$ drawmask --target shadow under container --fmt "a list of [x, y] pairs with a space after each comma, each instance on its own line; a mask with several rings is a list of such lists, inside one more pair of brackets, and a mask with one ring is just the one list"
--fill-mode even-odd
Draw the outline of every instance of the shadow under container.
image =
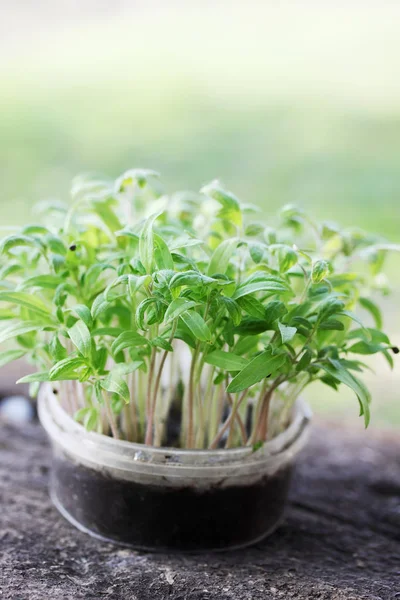
[[282, 519], [287, 498], [291, 471], [295, 457], [306, 441], [310, 417], [308, 406], [300, 399], [295, 404], [291, 423], [287, 429], [255, 452], [250, 447], [215, 450], [184, 450], [154, 447], [118, 440], [86, 430], [69, 416], [60, 405], [50, 386], [43, 386], [39, 399], [39, 417], [52, 443], [53, 459], [50, 489], [52, 501], [64, 517], [79, 529], [98, 538], [142, 550], [192, 552], [236, 549], [256, 543], [274, 531]]

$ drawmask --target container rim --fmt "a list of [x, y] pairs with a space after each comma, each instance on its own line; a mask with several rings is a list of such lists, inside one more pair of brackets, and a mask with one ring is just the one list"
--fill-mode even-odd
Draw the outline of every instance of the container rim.
[[294, 403], [291, 424], [281, 433], [264, 443], [262, 447], [254, 452], [251, 446], [228, 449], [180, 449], [172, 447], [157, 447], [116, 439], [94, 432], [87, 432], [85, 428], [65, 412], [49, 384], [43, 384], [40, 389], [38, 401], [38, 410], [40, 421], [52, 441], [78, 460], [88, 461], [94, 465], [108, 465], [114, 468], [131, 471], [133, 463], [136, 468], [147, 470], [157, 465], [161, 466], [181, 469], [185, 467], [203, 467], [207, 469], [220, 466], [229, 467], [236, 467], [241, 464], [247, 467], [281, 460], [283, 455], [294, 455], [303, 447], [312, 414], [308, 404], [300, 397]]

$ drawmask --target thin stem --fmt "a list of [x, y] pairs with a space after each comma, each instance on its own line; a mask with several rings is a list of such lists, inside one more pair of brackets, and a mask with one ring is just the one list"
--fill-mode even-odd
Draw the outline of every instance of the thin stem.
[[145, 444], [151, 445], [152, 438], [153, 416], [152, 388], [153, 374], [155, 365], [156, 355], [156, 350], [153, 346], [151, 354], [150, 365], [148, 379], [147, 395], [146, 400], [146, 407], [147, 425], [145, 437]]
[[259, 441], [265, 442], [268, 430], [269, 411], [272, 395], [274, 388], [269, 388], [265, 393], [263, 398], [259, 420], [258, 427], [258, 431], [256, 436], [255, 443]]
[[243, 445], [246, 445], [248, 440], [247, 437], [245, 425], [238, 411], [239, 407], [246, 397], [248, 393], [248, 389], [242, 393], [239, 399], [237, 395], [235, 401], [233, 401], [231, 396], [228, 392], [228, 400], [232, 408], [232, 420], [230, 428], [226, 445], [226, 449], [232, 447], [233, 440], [234, 426], [235, 420], [239, 427], [241, 435]]
[[[159, 389], [163, 370], [169, 351], [165, 350], [162, 356], [160, 364], [158, 370], [154, 386], [153, 397], [150, 408], [150, 413], [148, 413], [148, 418], [146, 434], [145, 443], [147, 444], [151, 444], [153, 433], [153, 425], [155, 414]], [[171, 344], [174, 337], [177, 326], [177, 321], [175, 321], [170, 335], [169, 342]], [[152, 379], [152, 375], [149, 374], [150, 381]], [[153, 368], [154, 370], [154, 363]]]
[[192, 357], [189, 379], [188, 392], [188, 419], [187, 442], [187, 448], [191, 450], [194, 446], [194, 421], [193, 417], [194, 409], [194, 375], [196, 362], [198, 354], [198, 345], [197, 345]]
[[106, 415], [107, 415], [107, 419], [111, 429], [112, 435], [115, 439], [120, 439], [120, 435], [119, 434], [117, 425], [114, 414], [113, 414], [108, 394], [107, 393], [103, 393], [104, 402]]
[[136, 403], [136, 399], [135, 380], [136, 380], [135, 373], [131, 373], [129, 378], [130, 400], [129, 409], [130, 407], [130, 417], [132, 421], [133, 435], [133, 440], [138, 441], [139, 432], [138, 411]]
[[[231, 425], [236, 416], [236, 412], [238, 408], [245, 398], [247, 394], [248, 390], [245, 390], [240, 398], [237, 402], [236, 411], [234, 406], [222, 427], [214, 438], [209, 446], [210, 449], [214, 449], [217, 448], [219, 442], [225, 433]], [[246, 436], [245, 432], [244, 433]]]
[[124, 422], [124, 426], [126, 438], [129, 441], [134, 441], [135, 439], [134, 433], [133, 430], [133, 425], [131, 419], [130, 406], [131, 405], [127, 404], [123, 406]]

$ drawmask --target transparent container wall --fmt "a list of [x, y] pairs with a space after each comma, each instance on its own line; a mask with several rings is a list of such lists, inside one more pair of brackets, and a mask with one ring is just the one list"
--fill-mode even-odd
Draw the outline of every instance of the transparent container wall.
[[243, 547], [258, 541], [274, 530], [282, 518], [286, 502], [293, 460], [306, 440], [309, 420], [308, 408], [300, 401], [296, 404], [291, 425], [286, 431], [267, 443], [255, 453], [249, 448], [209, 451], [178, 450], [173, 448], [154, 448], [117, 440], [86, 431], [63, 411], [49, 388], [44, 388], [40, 396], [39, 409], [40, 418], [51, 439], [53, 448], [53, 466], [51, 482], [51, 493], [53, 501], [62, 514], [77, 527], [95, 536], [140, 549], [164, 551], [192, 551], [219, 550]]

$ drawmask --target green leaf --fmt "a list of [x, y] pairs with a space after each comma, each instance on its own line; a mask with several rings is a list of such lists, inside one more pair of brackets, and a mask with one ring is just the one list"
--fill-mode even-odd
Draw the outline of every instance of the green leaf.
[[145, 222], [139, 237], [139, 253], [140, 259], [147, 273], [151, 272], [154, 259], [154, 242], [153, 225], [155, 220], [159, 217], [161, 213], [155, 213], [148, 218]]
[[29, 321], [15, 323], [9, 324], [4, 328], [0, 330], [0, 343], [19, 336], [35, 331], [40, 331], [44, 329], [45, 325], [39, 325], [35, 322]]
[[322, 363], [319, 366], [330, 376], [344, 384], [354, 391], [360, 403], [360, 415], [364, 415], [365, 426], [368, 426], [370, 418], [370, 410], [369, 406], [371, 398], [369, 393], [364, 384], [345, 368], [343, 366], [338, 360], [331, 360], [330, 364]]
[[148, 345], [148, 340], [144, 337], [135, 331], [125, 331], [121, 333], [113, 343], [111, 347], [111, 351], [114, 356], [126, 348], [142, 346]]
[[92, 201], [92, 206], [94, 211], [100, 218], [103, 222], [109, 229], [113, 233], [118, 230], [120, 230], [122, 226], [117, 216], [111, 206], [113, 199], [108, 197], [106, 200], [96, 200]]
[[204, 244], [204, 241], [187, 235], [182, 235], [172, 239], [168, 241], [168, 246], [170, 251], [173, 252], [179, 249], [202, 245]]
[[117, 179], [115, 183], [115, 187], [116, 191], [124, 191], [126, 187], [131, 186], [135, 183], [140, 187], [144, 187], [151, 179], [155, 178], [159, 178], [159, 173], [155, 171], [150, 169], [137, 168], [135, 169], [130, 169]]
[[149, 298], [145, 298], [139, 305], [136, 310], [135, 315], [136, 322], [139, 329], [146, 330], [146, 325], [152, 325], [161, 322], [163, 316], [161, 310], [161, 303], [158, 298], [151, 297]]
[[238, 299], [237, 302], [242, 309], [250, 315], [258, 319], [265, 320], [266, 316], [266, 310], [263, 304], [258, 300], [252, 296], [248, 295], [249, 296], [244, 296]]
[[238, 326], [240, 324], [242, 317], [242, 313], [239, 304], [235, 301], [230, 298], [225, 296], [221, 296], [220, 299], [225, 306], [232, 320], [234, 326]]
[[53, 321], [53, 318], [51, 314], [51, 308], [46, 305], [43, 301], [36, 297], [30, 294], [22, 292], [11, 292], [5, 291], [0, 293], [0, 301], [10, 302], [10, 303], [21, 306], [28, 309], [32, 312], [45, 319]]
[[183, 313], [192, 308], [196, 307], [199, 304], [195, 302], [183, 297], [179, 297], [174, 300], [170, 304], [167, 309], [164, 316], [164, 320], [167, 324], [178, 317]]
[[0, 368], [11, 362], [12, 362], [20, 358], [26, 354], [26, 350], [8, 350], [10, 351], [1, 352], [0, 355]]
[[389, 348], [385, 345], [379, 344], [369, 343], [365, 341], [359, 341], [347, 349], [348, 352], [359, 354], [367, 355], [374, 354], [378, 352], [382, 352]]
[[204, 360], [206, 363], [220, 368], [229, 371], [239, 371], [248, 365], [249, 361], [246, 359], [233, 353], [220, 350], [216, 350], [206, 356]]
[[233, 393], [239, 392], [245, 390], [266, 377], [275, 375], [278, 370], [286, 361], [286, 355], [282, 354], [278, 355], [272, 355], [271, 349], [267, 349], [256, 357], [239, 373], [232, 380], [227, 389], [228, 392]]
[[261, 262], [264, 256], [265, 248], [263, 245], [255, 243], [251, 243], [250, 245], [249, 243], [249, 249], [250, 255], [253, 261], [257, 264]]
[[67, 354], [66, 348], [63, 346], [59, 340], [58, 335], [54, 335], [49, 345], [49, 350], [51, 355], [54, 360], [59, 361], [65, 358], [66, 358]]
[[151, 340], [151, 344], [153, 347], [157, 347], [170, 352], [173, 352], [173, 347], [169, 340], [163, 337], [159, 336], [158, 336]]
[[74, 379], [79, 379], [79, 376], [76, 372], [76, 370], [82, 367], [86, 367], [87, 365], [86, 361], [81, 357], [73, 356], [69, 356], [59, 361], [50, 369], [49, 376], [49, 381], [58, 381]]
[[339, 313], [337, 314], [340, 316], [346, 316], [351, 319], [355, 322], [360, 325], [361, 328], [368, 332], [368, 330], [364, 325], [362, 321], [356, 315], [350, 311], [344, 310], [343, 310]]
[[343, 331], [345, 328], [342, 322], [336, 319], [331, 318], [326, 320], [321, 323], [320, 324], [318, 328], [320, 330], [334, 330]]
[[104, 293], [100, 293], [95, 299], [92, 305], [91, 312], [93, 320], [96, 320], [99, 316], [101, 314], [105, 311], [111, 306], [111, 302], [107, 301], [105, 297]]
[[220, 280], [206, 276], [199, 272], [192, 270], [177, 273], [171, 278], [169, 286], [171, 290], [180, 287], [186, 286], [192, 289], [198, 286], [214, 284], [215, 283], [220, 283]]
[[287, 326], [278, 321], [278, 327], [281, 334], [282, 342], [284, 344], [289, 343], [294, 337], [296, 335], [297, 329], [298, 328], [294, 327]]
[[234, 333], [239, 335], [252, 336], [258, 335], [266, 331], [275, 329], [272, 323], [266, 320], [262, 320], [251, 317], [244, 317], [239, 325], [234, 329]]
[[281, 273], [285, 273], [291, 269], [298, 261], [298, 257], [296, 251], [292, 248], [288, 246], [284, 246], [278, 249], [278, 253], [279, 265], [279, 269]]
[[159, 269], [167, 269], [174, 270], [174, 262], [170, 251], [166, 243], [161, 236], [153, 233], [154, 239], [154, 255], [156, 264]]
[[64, 281], [60, 276], [54, 275], [39, 275], [28, 278], [24, 281], [17, 287], [21, 291], [28, 288], [33, 288], [54, 289]]
[[347, 336], [348, 339], [361, 339], [367, 342], [371, 342], [375, 344], [383, 343], [384, 344], [391, 345], [390, 339], [388, 337], [385, 333], [379, 330], [372, 328], [363, 328], [361, 329], [355, 329], [349, 332]]
[[242, 225], [242, 215], [238, 198], [230, 192], [224, 189], [220, 183], [216, 180], [214, 180], [202, 188], [200, 191], [205, 194], [214, 199], [221, 204], [222, 208], [218, 214], [219, 217], [227, 220], [239, 227]]
[[360, 305], [371, 314], [375, 322], [376, 328], [381, 329], [383, 325], [383, 321], [381, 312], [378, 306], [370, 299], [361, 297], [359, 300]]
[[68, 331], [69, 336], [75, 346], [82, 355], [87, 358], [90, 356], [92, 344], [91, 343], [91, 337], [90, 332], [86, 324], [82, 320], [78, 320]]
[[308, 349], [307, 348], [301, 356], [296, 366], [296, 370], [297, 372], [301, 372], [307, 369], [308, 365], [309, 366], [312, 359], [312, 352]]
[[71, 309], [67, 309], [68, 311], [76, 313], [78, 316], [85, 324], [89, 329], [93, 326], [93, 321], [90, 309], [86, 306], [82, 304], [79, 304], [74, 306]]
[[242, 284], [238, 286], [232, 298], [236, 300], [244, 296], [258, 292], [267, 292], [271, 294], [281, 294], [286, 293], [290, 290], [284, 280], [280, 280], [274, 276], [262, 275], [255, 278], [253, 277]]
[[225, 274], [229, 264], [231, 258], [235, 251], [239, 241], [236, 237], [222, 241], [216, 249], [211, 257], [207, 273], [209, 276], [213, 275], [217, 273]]
[[211, 338], [211, 332], [203, 318], [196, 312], [192, 309], [188, 310], [180, 315], [180, 317], [185, 324], [193, 334], [195, 338], [196, 338], [200, 341], [208, 342]]
[[260, 224], [256, 223], [252, 223], [248, 225], [247, 224], [245, 231], [245, 236], [253, 237], [254, 236], [260, 235], [264, 230], [264, 226]]
[[106, 378], [100, 381], [100, 384], [103, 389], [111, 393], [115, 393], [122, 397], [124, 401], [128, 404], [130, 401], [130, 394], [129, 389], [123, 376], [119, 370], [115, 368], [108, 374]]
[[332, 268], [329, 262], [325, 260], [318, 260], [313, 264], [312, 273], [312, 282], [316, 284], [321, 282], [324, 279], [332, 272]]
[[94, 329], [91, 333], [92, 337], [101, 336], [108, 336], [117, 338], [123, 331], [124, 330], [120, 327], [102, 327]]
[[49, 381], [49, 372], [47, 371], [43, 371], [41, 372], [37, 372], [23, 377], [19, 379], [16, 383], [19, 384], [28, 383], [41, 382], [45, 382]]
[[35, 238], [24, 235], [11, 235], [2, 240], [0, 247], [0, 254], [9, 252], [12, 249], [18, 247], [33, 247], [40, 250], [41, 246]]

